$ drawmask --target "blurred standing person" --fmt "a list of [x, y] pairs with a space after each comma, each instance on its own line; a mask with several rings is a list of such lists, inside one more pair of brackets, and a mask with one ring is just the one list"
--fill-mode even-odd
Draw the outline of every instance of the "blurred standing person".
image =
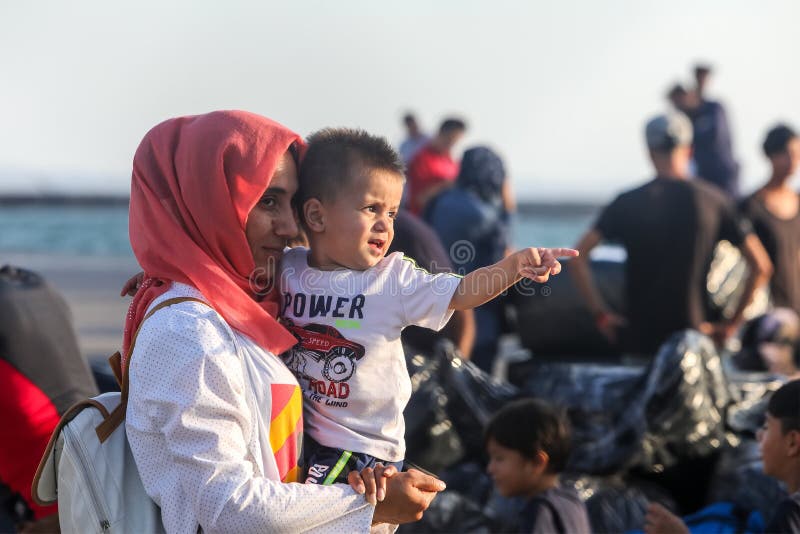
[[762, 146], [765, 156], [769, 159], [771, 167], [771, 175], [768, 181], [740, 204], [741, 214], [750, 220], [756, 233], [763, 244], [774, 266], [774, 272], [770, 285], [772, 304], [778, 307], [788, 307], [800, 314], [800, 195], [790, 187], [789, 182], [800, 164], [800, 139], [794, 130], [782, 124], [774, 127], [768, 132]]
[[422, 131], [414, 114], [410, 112], [404, 115], [403, 122], [406, 129], [406, 137], [399, 146], [399, 152], [404, 164], [408, 167], [416, 154], [423, 146], [429, 142], [430, 137]]
[[[570, 262], [570, 272], [600, 331], [615, 343], [618, 329], [627, 323], [629, 327], [622, 345], [623, 350], [641, 354], [653, 354], [673, 332], [688, 328], [698, 329], [720, 340], [729, 337], [742, 321], [742, 314], [757, 288], [768, 280], [771, 269], [769, 259], [757, 237], [741, 225], [734, 204], [717, 189], [700, 181], [687, 179], [691, 153], [692, 129], [689, 119], [680, 112], [654, 117], [646, 124], [645, 134], [649, 154], [657, 176], [642, 186], [623, 193], [604, 209], [595, 224], [578, 242], [579, 256]], [[719, 324], [709, 324], [706, 319], [705, 283], [715, 246], [720, 240], [727, 240], [740, 249], [750, 269], [742, 297], [732, 318]], [[588, 263], [589, 252], [603, 240], [619, 242], [626, 249], [625, 281], [628, 321], [609, 311], [593, 281]]]
[[[431, 199], [425, 210], [424, 217], [437, 233], [459, 273], [466, 273], [497, 262], [505, 256], [509, 246], [509, 224], [514, 205], [504, 165], [500, 157], [488, 147], [478, 146], [465, 151], [458, 176], [453, 187], [446, 189]], [[504, 320], [503, 301], [495, 299], [475, 309], [476, 337], [471, 360], [487, 372], [491, 372], [491, 367], [498, 348], [498, 343]]]
[[705, 93], [709, 80], [711, 72], [710, 66], [702, 64], [697, 64], [694, 69], [695, 85], [695, 91], [698, 97], [702, 101], [705, 97]]
[[736, 198], [739, 194], [739, 165], [734, 158], [730, 128], [725, 110], [721, 103], [705, 98], [705, 91], [711, 72], [710, 66], [699, 65], [695, 69], [696, 86], [694, 91], [687, 91], [678, 85], [667, 95], [677, 109], [688, 115], [692, 122], [694, 137], [692, 147], [697, 176], [719, 187], [731, 197]]
[[451, 184], [458, 174], [459, 166], [450, 153], [463, 136], [466, 130], [466, 123], [460, 119], [448, 118], [443, 121], [439, 128], [437, 135], [417, 152], [408, 167], [408, 190], [409, 208], [412, 213], [419, 214], [423, 211], [425, 204], [440, 191]]

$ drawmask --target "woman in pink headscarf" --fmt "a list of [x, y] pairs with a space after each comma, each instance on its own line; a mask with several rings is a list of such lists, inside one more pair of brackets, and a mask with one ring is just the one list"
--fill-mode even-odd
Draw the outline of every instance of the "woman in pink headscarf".
[[[160, 507], [167, 532], [236, 531], [297, 532], [314, 529], [346, 532], [367, 531], [374, 522], [408, 522], [419, 518], [443, 483], [419, 472], [399, 473], [387, 479], [370, 471], [351, 479], [352, 486], [380, 501], [376, 507], [348, 485], [321, 486], [297, 483], [297, 459], [302, 436], [302, 396], [296, 381], [277, 355], [296, 341], [276, 320], [275, 270], [287, 241], [298, 233], [291, 201], [297, 187], [297, 161], [304, 144], [299, 136], [271, 120], [247, 112], [216, 112], [203, 115], [172, 119], [155, 126], [144, 138], [134, 157], [130, 210], [130, 234], [133, 250], [145, 274], [126, 320], [124, 353], [129, 360], [129, 394], [126, 427], [131, 448], [148, 494]], [[162, 308], [144, 320], [146, 314], [165, 301], [177, 298], [191, 298]]]

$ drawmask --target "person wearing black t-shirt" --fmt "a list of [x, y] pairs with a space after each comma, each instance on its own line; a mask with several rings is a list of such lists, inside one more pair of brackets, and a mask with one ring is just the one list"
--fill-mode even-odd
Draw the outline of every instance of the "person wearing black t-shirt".
[[[743, 311], [757, 288], [768, 280], [771, 268], [768, 256], [757, 237], [741, 224], [734, 205], [721, 191], [701, 181], [687, 180], [693, 129], [687, 117], [678, 111], [653, 118], [647, 124], [645, 134], [650, 157], [656, 172], [656, 178], [639, 187], [623, 193], [604, 209], [593, 227], [579, 241], [580, 256], [571, 261], [571, 268], [577, 287], [595, 318], [598, 329], [612, 341], [617, 341], [617, 330], [625, 324], [620, 341], [623, 351], [652, 355], [673, 332], [688, 328], [699, 329], [720, 341], [731, 335], [741, 322]], [[750, 269], [743, 296], [732, 318], [717, 324], [707, 323], [705, 284], [715, 245], [725, 239], [740, 248]], [[623, 318], [609, 311], [594, 283], [588, 265], [589, 252], [603, 240], [618, 242], [627, 250], [625, 274], [627, 317]]]
[[770, 162], [772, 171], [769, 181], [763, 186], [741, 202], [740, 207], [741, 212], [751, 223], [756, 233], [763, 244], [774, 266], [774, 273], [770, 283], [770, 291], [773, 305], [777, 307], [788, 307], [800, 314], [800, 195], [789, 186], [789, 182], [800, 164], [800, 140], [794, 130], [785, 125], [778, 125], [769, 131], [763, 144], [764, 153]]

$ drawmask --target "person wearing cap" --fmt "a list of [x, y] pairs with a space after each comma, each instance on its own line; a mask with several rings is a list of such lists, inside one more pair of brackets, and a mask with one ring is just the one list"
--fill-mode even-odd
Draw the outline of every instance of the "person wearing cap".
[[743, 216], [751, 222], [755, 232], [763, 244], [774, 266], [774, 273], [770, 283], [770, 291], [772, 304], [777, 307], [787, 307], [800, 314], [800, 195], [790, 187], [790, 181], [800, 165], [800, 140], [794, 130], [782, 123], [769, 130], [762, 145], [763, 151], [771, 165], [771, 175], [766, 183], [740, 203], [740, 210]]
[[[656, 177], [643, 185], [623, 193], [604, 209], [595, 223], [578, 242], [580, 256], [571, 261], [571, 270], [579, 291], [596, 320], [597, 328], [613, 342], [617, 341], [618, 329], [627, 324], [618, 343], [627, 352], [652, 355], [673, 332], [688, 328], [698, 329], [712, 335], [719, 341], [731, 335], [741, 322], [743, 311], [757, 288], [767, 282], [771, 271], [769, 258], [754, 233], [741, 223], [733, 203], [717, 189], [701, 181], [687, 179], [692, 139], [692, 127], [688, 118], [678, 111], [652, 118], [646, 125], [645, 134], [650, 159], [655, 169]], [[715, 246], [720, 240], [727, 240], [740, 249], [749, 267], [745, 290], [733, 317], [721, 323], [711, 324], [706, 319], [705, 282]], [[619, 242], [627, 252], [625, 275], [627, 318], [623, 318], [609, 309], [594, 284], [587, 261], [590, 251], [604, 240]]]
[[724, 108], [720, 102], [707, 99], [705, 94], [712, 68], [707, 65], [698, 65], [694, 70], [696, 86], [692, 91], [675, 92], [675, 87], [666, 95], [676, 108], [687, 115], [691, 119], [694, 132], [693, 147], [693, 157], [698, 178], [713, 184], [721, 189], [734, 199], [739, 196], [739, 165], [733, 154], [731, 135], [727, 115]]

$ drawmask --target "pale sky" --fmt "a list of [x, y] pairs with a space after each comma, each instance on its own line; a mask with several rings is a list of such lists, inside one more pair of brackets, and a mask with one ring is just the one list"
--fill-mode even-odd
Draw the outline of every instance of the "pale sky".
[[167, 117], [226, 108], [246, 109], [274, 118], [304, 135], [324, 126], [356, 126], [401, 141], [400, 119], [405, 109], [415, 110], [425, 127], [433, 130], [445, 115], [456, 113], [468, 120], [471, 131], [459, 149], [486, 142], [503, 154], [519, 198], [529, 200], [605, 200], [651, 175], [641, 138], [645, 118], [667, 108], [663, 94], [674, 81], [690, 82], [692, 63], [701, 59], [717, 68], [709, 92], [727, 106], [746, 192], [766, 177], [767, 168], [758, 148], [768, 127], [781, 120], [800, 128], [800, 75], [796, 53], [800, 3], [796, 0], [702, 0], [466, 1], [462, 0], [222, 2], [202, 1], [73, 2], [0, 0], [0, 191], [127, 192], [133, 153], [146, 130]]

